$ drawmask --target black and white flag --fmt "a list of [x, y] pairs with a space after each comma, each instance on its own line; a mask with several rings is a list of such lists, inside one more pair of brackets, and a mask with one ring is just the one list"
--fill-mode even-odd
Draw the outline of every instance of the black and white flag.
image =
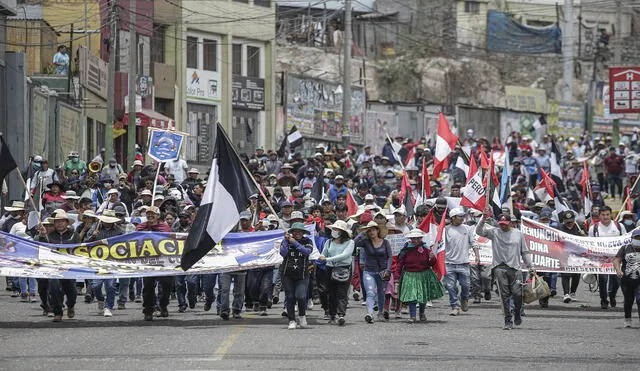
[[204, 194], [194, 222], [186, 241], [181, 261], [181, 266], [185, 271], [191, 267], [203, 257], [228, 233], [238, 224], [241, 212], [247, 209], [249, 198], [252, 194], [258, 193], [258, 190], [250, 175], [243, 166], [240, 159], [233, 148], [220, 124], [218, 124], [211, 168]]

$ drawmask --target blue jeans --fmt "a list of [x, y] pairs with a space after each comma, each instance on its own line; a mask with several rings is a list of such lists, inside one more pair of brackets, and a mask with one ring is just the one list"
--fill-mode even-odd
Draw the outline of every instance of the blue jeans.
[[443, 280], [444, 285], [448, 293], [451, 307], [454, 308], [458, 308], [461, 306], [458, 302], [458, 289], [457, 284], [459, 283], [461, 289], [460, 302], [468, 301], [470, 289], [470, 268], [469, 264], [446, 264], [446, 274]]
[[426, 303], [420, 303], [418, 304], [414, 302], [412, 302], [408, 304], [410, 317], [415, 319], [416, 315], [416, 310], [418, 305], [419, 307], [419, 314], [421, 315], [425, 314], [426, 307]]
[[305, 316], [308, 299], [309, 276], [303, 279], [295, 279], [285, 276], [281, 277], [285, 293], [285, 304], [289, 321], [295, 321], [295, 305], [298, 304], [299, 316]]
[[197, 294], [198, 275], [183, 275], [175, 277], [175, 282], [177, 298], [179, 307], [186, 307], [187, 304], [185, 300], [185, 295], [190, 307], [195, 306]]
[[32, 296], [34, 296], [36, 292], [36, 279], [34, 278], [25, 278], [21, 277], [17, 280], [19, 281], [20, 291], [21, 294], [28, 294]]
[[374, 272], [364, 271], [363, 278], [364, 276], [364, 285], [366, 293], [366, 301], [368, 313], [372, 314], [374, 310], [376, 298], [377, 298], [377, 305], [380, 313], [383, 311], [385, 299], [385, 290], [388, 282], [382, 280], [378, 272]]
[[130, 278], [120, 278], [118, 281], [118, 293], [119, 291], [118, 302], [120, 304], [125, 304], [128, 300]]
[[[116, 290], [115, 285], [116, 279], [93, 279], [91, 288], [97, 301], [104, 301], [104, 307], [109, 309], [113, 309], [115, 300], [115, 296]], [[104, 285], [106, 293], [106, 302], [104, 296], [102, 292], [102, 286]]]
[[134, 292], [134, 297], [142, 295], [143, 281], [141, 277], [138, 277], [134, 278], [130, 278], [129, 285], [129, 290], [133, 290]]
[[224, 312], [229, 313], [229, 296], [232, 278], [234, 283], [232, 309], [234, 314], [239, 314], [242, 310], [244, 299], [245, 286], [246, 272], [240, 272], [222, 273], [219, 277], [219, 286], [220, 310], [222, 314]]
[[218, 278], [218, 274], [202, 274], [202, 280], [203, 290], [205, 298], [205, 304], [212, 304], [216, 298], [215, 293], [215, 286]]

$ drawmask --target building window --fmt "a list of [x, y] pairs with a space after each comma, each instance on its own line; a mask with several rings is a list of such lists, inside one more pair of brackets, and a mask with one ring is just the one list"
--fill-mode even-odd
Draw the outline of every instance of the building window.
[[233, 44], [232, 49], [232, 74], [237, 75], [242, 75], [242, 45], [240, 44]]
[[269, 0], [254, 0], [254, 5], [259, 6], [270, 8], [271, 6], [271, 1]]
[[247, 77], [254, 77], [259, 78], [260, 76], [260, 47], [247, 46]]
[[150, 48], [151, 56], [151, 63], [164, 63], [165, 45], [165, 27], [161, 26], [153, 26], [156, 30], [153, 35], [151, 39], [151, 44]]
[[232, 0], [235, 2], [246, 3], [248, 4], [249, 2], [249, 0]]
[[196, 69], [198, 68], [198, 39], [195, 37], [187, 37], [187, 68], [191, 68]]
[[203, 39], [203, 69], [210, 71], [217, 71], [217, 41], [207, 39]]
[[478, 14], [480, 13], [480, 3], [475, 1], [465, 1], [465, 13]]

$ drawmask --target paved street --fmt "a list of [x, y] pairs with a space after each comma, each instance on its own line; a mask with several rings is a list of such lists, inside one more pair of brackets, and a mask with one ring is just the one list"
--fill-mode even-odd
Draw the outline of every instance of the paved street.
[[409, 324], [397, 319], [386, 323], [364, 324], [360, 303], [350, 302], [347, 326], [343, 328], [326, 325], [318, 305], [310, 313], [310, 329], [287, 331], [286, 320], [280, 316], [281, 305], [274, 306], [268, 317], [260, 317], [253, 313], [245, 314], [242, 320], [221, 321], [214, 312], [204, 312], [201, 304], [183, 314], [177, 313], [177, 304], [172, 300], [169, 319], [156, 319], [151, 323], [142, 321], [140, 304], [129, 304], [126, 310], [114, 311], [113, 318], [105, 318], [98, 314], [96, 304], [78, 303], [76, 319], [55, 323], [42, 315], [38, 303], [21, 303], [2, 288], [0, 295], [0, 370], [45, 369], [49, 370], [118, 369], [138, 370], [147, 369], [179, 370], [196, 369], [373, 369], [513, 369], [517, 367], [553, 369], [602, 369], [609, 368], [637, 370], [640, 359], [640, 327], [634, 311], [633, 329], [622, 329], [622, 309], [600, 310], [597, 293], [589, 293], [581, 282], [578, 301], [565, 305], [558, 297], [551, 299], [549, 308], [544, 310], [529, 304], [522, 327], [512, 331], [503, 331], [501, 314], [496, 300], [471, 307], [469, 312], [457, 317], [450, 317], [444, 300], [438, 301], [428, 311], [428, 324]]

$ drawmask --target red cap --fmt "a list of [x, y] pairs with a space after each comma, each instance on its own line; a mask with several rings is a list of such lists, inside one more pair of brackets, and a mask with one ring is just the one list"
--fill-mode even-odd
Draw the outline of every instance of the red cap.
[[372, 221], [373, 219], [373, 218], [372, 214], [368, 211], [367, 211], [360, 215], [359, 222], [359, 224], [364, 225], [365, 225]]
[[502, 215], [499, 219], [498, 224], [501, 225], [510, 225], [511, 222], [509, 217], [505, 215]]

